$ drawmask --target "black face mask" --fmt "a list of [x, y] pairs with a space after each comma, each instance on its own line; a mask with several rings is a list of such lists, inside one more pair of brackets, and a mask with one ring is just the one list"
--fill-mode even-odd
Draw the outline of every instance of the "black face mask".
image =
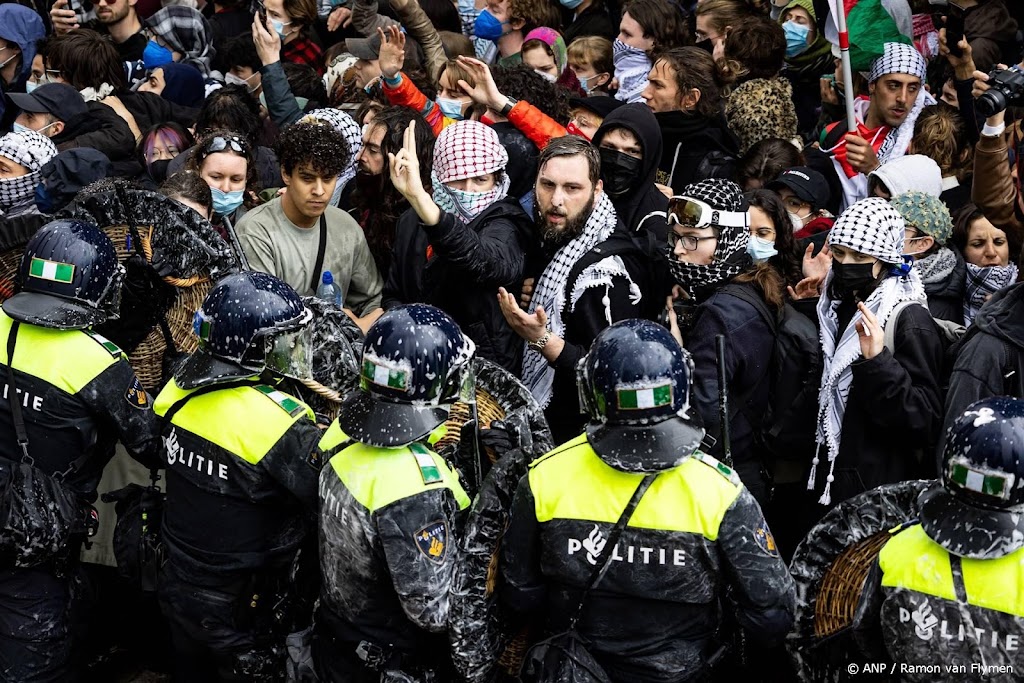
[[695, 43], [695, 47], [699, 48], [705, 51], [709, 54], [713, 54], [714, 46], [712, 40], [709, 38]]
[[866, 299], [877, 285], [878, 280], [872, 272], [874, 263], [854, 263], [844, 264], [834, 260], [832, 265], [833, 277], [830, 285], [834, 299], [845, 299], [856, 294], [861, 300]]
[[618, 198], [628, 193], [639, 179], [639, 173], [642, 160], [629, 155], [612, 149], [600, 148], [599, 150], [601, 161], [601, 176], [604, 186], [604, 192], [613, 198]]

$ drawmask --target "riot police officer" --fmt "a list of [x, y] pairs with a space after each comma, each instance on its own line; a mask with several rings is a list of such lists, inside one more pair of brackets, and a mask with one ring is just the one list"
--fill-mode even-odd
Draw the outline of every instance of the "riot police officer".
[[[60, 219], [43, 226], [28, 242], [17, 276], [17, 293], [3, 303], [0, 318], [0, 345], [2, 356], [0, 408], [0, 478], [6, 529], [0, 533], [0, 681], [67, 681], [76, 678], [69, 666], [70, 638], [68, 631], [69, 577], [78, 554], [88, 510], [82, 506], [95, 500], [102, 469], [113, 455], [116, 441], [121, 440], [130, 454], [148, 466], [153, 466], [158, 431], [150, 400], [120, 348], [89, 328], [117, 317], [124, 272], [109, 238], [92, 223]], [[70, 516], [47, 517], [58, 505], [61, 490], [70, 494]], [[58, 527], [69, 529], [70, 537], [53, 538]], [[21, 520], [30, 528], [16, 529]]]
[[935, 665], [941, 665], [941, 678], [964, 680], [1019, 681], [1024, 667], [1024, 633], [1020, 627], [1024, 612], [1024, 595], [1019, 588], [1024, 580], [1024, 401], [998, 396], [973, 403], [951, 426], [944, 446], [940, 479], [918, 497], [920, 522], [899, 527], [881, 549], [857, 613], [866, 614], [860, 640], [871, 661], [890, 660], [898, 663], [897, 677], [902, 680], [921, 681], [937, 680]]
[[157, 397], [153, 409], [161, 417], [167, 485], [163, 529], [167, 560], [160, 578], [159, 599], [172, 633], [177, 677], [183, 681], [265, 681], [283, 678], [285, 622], [291, 590], [289, 575], [299, 547], [315, 519], [319, 465], [315, 452], [320, 433], [307, 406], [274, 386], [282, 376], [309, 377], [311, 354], [307, 325], [313, 314], [290, 287], [268, 274], [247, 271], [224, 278], [211, 289], [193, 323], [201, 344]]
[[[721, 646], [713, 639], [722, 624], [722, 606], [734, 611], [739, 624], [755, 639], [780, 641], [793, 623], [794, 586], [757, 503], [730, 468], [698, 450], [705, 432], [690, 402], [691, 359], [663, 326], [636, 319], [619, 322], [601, 332], [577, 370], [581, 401], [590, 417], [586, 431], [533, 462], [516, 490], [510, 525], [502, 541], [500, 566], [505, 585], [502, 596], [512, 610], [538, 612], [552, 634], [575, 632], [586, 642], [589, 653], [611, 680], [692, 680]], [[607, 562], [606, 574], [597, 572]]]
[[338, 682], [419, 681], [449, 681], [446, 631], [449, 584], [457, 558], [459, 514], [470, 502], [455, 473], [431, 447], [442, 434], [439, 430], [468, 375], [475, 346], [448, 315], [429, 305], [406, 305], [387, 311], [368, 331], [361, 361], [359, 390], [348, 397], [320, 443], [324, 465], [320, 481], [321, 514], [320, 529], [322, 588], [313, 649], [321, 679]]

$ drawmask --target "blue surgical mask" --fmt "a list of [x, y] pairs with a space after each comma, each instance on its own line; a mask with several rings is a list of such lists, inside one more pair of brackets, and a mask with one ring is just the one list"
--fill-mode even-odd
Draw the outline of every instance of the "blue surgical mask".
[[596, 78], [601, 74], [596, 74], [586, 78], [582, 79], [578, 79], [582, 89], [589, 96], [593, 92], [593, 88], [589, 84], [590, 81]]
[[566, 8], [571, 10], [577, 8], [581, 4], [583, 0], [560, 0], [561, 5]]
[[222, 216], [231, 214], [240, 207], [243, 201], [243, 190], [239, 190], [230, 192], [225, 192], [217, 188], [211, 187], [211, 191], [213, 203], [213, 208], [215, 213]]
[[154, 40], [150, 40], [145, 47], [143, 54], [143, 64], [146, 69], [153, 69], [167, 64], [173, 62], [173, 55], [171, 50], [158, 44]]
[[502, 29], [506, 24], [494, 17], [489, 11], [485, 9], [477, 16], [474, 27], [474, 32], [476, 37], [481, 39], [495, 41], [502, 37], [507, 33]]
[[462, 112], [463, 102], [459, 100], [438, 97], [435, 101], [445, 117], [456, 120], [463, 120], [464, 116]]
[[12, 125], [12, 132], [17, 133], [23, 133], [31, 131], [31, 129], [21, 124], [14, 122]]
[[39, 211], [44, 214], [53, 214], [55, 210], [53, 199], [43, 183], [39, 183], [35, 189], [35, 204]]
[[791, 21], [786, 21], [782, 26], [786, 39], [787, 46], [786, 53], [786, 58], [793, 58], [805, 52], [808, 48], [808, 38], [810, 31], [810, 27]]
[[31, 94], [35, 89], [39, 87], [43, 83], [34, 83], [31, 81], [26, 81], [26, 93]]
[[755, 262], [763, 262], [773, 257], [778, 254], [773, 241], [766, 240], [756, 236], [751, 235], [748, 242], [747, 249], [748, 254], [752, 257]]
[[284, 27], [289, 25], [293, 22], [287, 22], [287, 23], [277, 20], [271, 20], [272, 25], [274, 29], [280, 37], [283, 42], [286, 37]]

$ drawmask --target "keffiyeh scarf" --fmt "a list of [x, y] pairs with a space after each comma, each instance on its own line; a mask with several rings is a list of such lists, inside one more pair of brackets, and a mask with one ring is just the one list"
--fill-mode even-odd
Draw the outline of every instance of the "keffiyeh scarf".
[[159, 10], [145, 22], [147, 27], [165, 42], [169, 48], [183, 55], [181, 62], [197, 67], [206, 79], [210, 74], [212, 61], [216, 55], [216, 51], [211, 42], [212, 28], [204, 16], [198, 10], [182, 6], [167, 6]]
[[[601, 192], [582, 232], [558, 250], [538, 280], [536, 289], [529, 308], [531, 314], [542, 305], [549, 318], [548, 329], [555, 335], [564, 337], [565, 327], [562, 317], [566, 307], [567, 289], [571, 294], [569, 304], [572, 311], [583, 292], [567, 281], [570, 273], [577, 262], [595, 246], [608, 238], [616, 227], [618, 220], [615, 210], [607, 194]], [[554, 372], [542, 354], [526, 346], [523, 363], [523, 380], [541, 406], [546, 408], [551, 399]]]
[[507, 196], [510, 183], [508, 174], [503, 173], [500, 183], [490, 190], [482, 192], [472, 192], [454, 189], [447, 186], [438, 179], [433, 171], [431, 175], [433, 189], [432, 198], [442, 211], [452, 214], [464, 223], [470, 223], [489, 206]]
[[648, 76], [652, 67], [651, 61], [645, 51], [630, 46], [617, 39], [613, 45], [613, 60], [615, 76], [619, 84], [619, 88], [615, 96], [618, 100], [628, 103], [643, 102], [641, 94], [648, 84]]
[[1018, 273], [1018, 266], [1011, 262], [1005, 266], [997, 266], [981, 267], [967, 262], [964, 303], [963, 308], [965, 326], [970, 326], [981, 307], [992, 294], [1012, 284], [1016, 281]]
[[[828, 294], [835, 270], [827, 275], [817, 308], [824, 365], [819, 393], [816, 440], [819, 446], [813, 459], [807, 489], [814, 490], [820, 447], [825, 445], [829, 462], [829, 470], [824, 491], [818, 502], [823, 505], [831, 504], [830, 489], [841, 440], [843, 420], [853, 378], [851, 364], [862, 356], [856, 324], [864, 317], [858, 309], [844, 330], [838, 330], [838, 309], [841, 301], [832, 299]], [[870, 198], [856, 203], [840, 216], [830, 233], [829, 244], [842, 246], [891, 264], [902, 262], [905, 223], [902, 218], [884, 199]], [[918, 273], [912, 267], [906, 273], [885, 278], [864, 302], [883, 330], [894, 308], [902, 301], [926, 301], [926, 295]]]
[[330, 202], [331, 206], [337, 206], [341, 193], [350, 180], [355, 177], [357, 170], [357, 159], [362, 149], [362, 133], [360, 127], [351, 116], [344, 112], [333, 108], [324, 108], [312, 111], [300, 120], [300, 122], [319, 122], [329, 124], [345, 138], [350, 154], [348, 164], [339, 176]]
[[918, 273], [923, 285], [929, 285], [946, 281], [956, 267], [957, 260], [955, 254], [951, 249], [944, 247], [931, 256], [915, 261], [914, 268]]

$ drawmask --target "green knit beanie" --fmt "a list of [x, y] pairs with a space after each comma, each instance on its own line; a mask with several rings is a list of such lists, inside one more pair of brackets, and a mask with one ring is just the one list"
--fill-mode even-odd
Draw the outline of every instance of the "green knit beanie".
[[891, 197], [890, 203], [903, 218], [907, 227], [916, 229], [924, 235], [932, 236], [938, 243], [945, 244], [951, 235], [953, 225], [950, 213], [945, 204], [937, 197], [920, 191], [911, 191]]

